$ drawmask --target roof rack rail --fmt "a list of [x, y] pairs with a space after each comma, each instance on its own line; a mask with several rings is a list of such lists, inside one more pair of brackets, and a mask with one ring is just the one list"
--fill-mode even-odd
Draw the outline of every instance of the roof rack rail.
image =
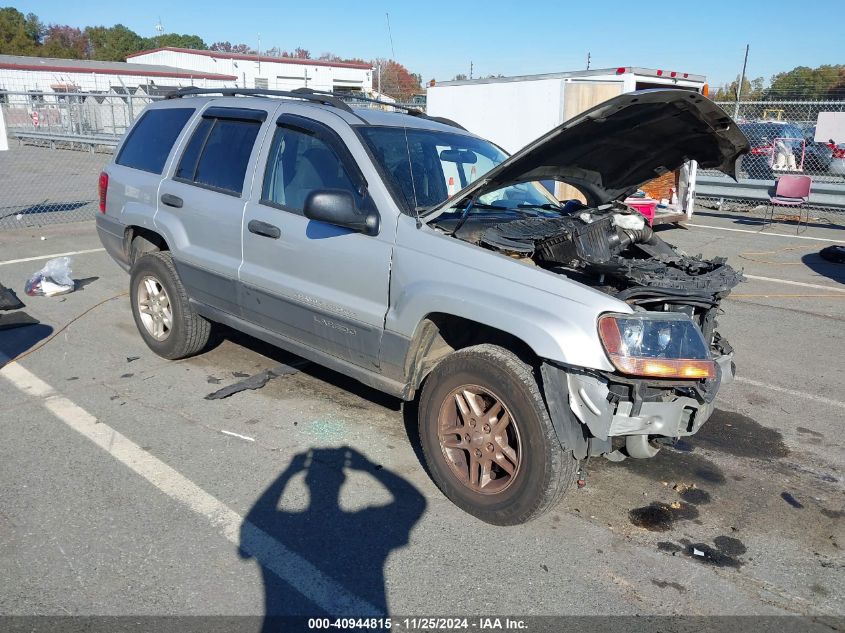
[[[347, 98], [355, 102], [370, 103], [391, 107], [402, 110], [413, 116], [426, 116], [422, 110], [408, 106], [391, 102], [384, 101], [368, 97], [358, 96], [353, 92], [343, 95]], [[294, 92], [307, 91], [311, 94], [318, 95], [323, 95], [337, 97], [337, 93], [333, 92], [310, 89], [311, 88], [299, 88]]]
[[[165, 95], [164, 99], [172, 99], [196, 95], [219, 94], [223, 96], [263, 96], [280, 97], [301, 99], [335, 107], [350, 113], [355, 113], [350, 105], [334, 92], [315, 90], [308, 88], [299, 88], [289, 91], [254, 88], [204, 88], [184, 87]], [[409, 115], [438, 122], [464, 130], [467, 129], [456, 122], [446, 118], [429, 116], [420, 109], [367, 97], [359, 97], [348, 93], [347, 97], [357, 102], [370, 103], [391, 107], [403, 111]]]
[[297, 89], [293, 91], [288, 91], [254, 88], [204, 88], [184, 87], [165, 95], [165, 99], [172, 99], [198, 95], [219, 94], [223, 96], [264, 96], [294, 98], [310, 101], [332, 106], [351, 113], [353, 112], [350, 106], [331, 93], [318, 93], [309, 89]]
[[[413, 107], [366, 97], [361, 97], [357, 96], [353, 93], [349, 93], [347, 98], [356, 102], [371, 103], [386, 106], [405, 111], [409, 115], [441, 123], [464, 130], [467, 130], [463, 126], [452, 120], [444, 117], [436, 117], [427, 115], [424, 111]], [[299, 88], [293, 92], [307, 91], [312, 94], [317, 95], [323, 95], [336, 97], [337, 93], [332, 92], [315, 90], [307, 88]]]

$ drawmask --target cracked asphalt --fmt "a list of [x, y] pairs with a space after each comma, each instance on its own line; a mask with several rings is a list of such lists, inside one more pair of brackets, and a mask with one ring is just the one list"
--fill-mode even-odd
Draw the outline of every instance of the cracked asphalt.
[[845, 592], [843, 446], [845, 407], [845, 272], [818, 259], [817, 250], [845, 234], [838, 228], [812, 227], [798, 237], [792, 224], [761, 227], [745, 216], [701, 212], [689, 227], [664, 230], [661, 236], [691, 253], [725, 256], [749, 277], [722, 306], [721, 330], [735, 348], [740, 380], [719, 393], [718, 410], [698, 435], [648, 461], [588, 462], [586, 488], [571, 490], [555, 510], [526, 526], [491, 527], [461, 512], [440, 494], [421, 466], [413, 440], [413, 407], [311, 364], [271, 375], [264, 386], [209, 401], [209, 394], [259, 373], [296, 364], [297, 358], [232, 331], [211, 352], [173, 363], [152, 355], [137, 333], [124, 295], [129, 278], [101, 251], [74, 256], [73, 277], [88, 281], [83, 289], [62, 297], [25, 297], [22, 284], [44, 261], [4, 263], [14, 259], [99, 248], [92, 222], [0, 232], [0, 283], [15, 290], [41, 325], [0, 331], [0, 362], [26, 351], [93, 306], [112, 297], [17, 363], [21, 371], [0, 373], [0, 615], [263, 615], [268, 608], [280, 613], [325, 613], [339, 596], [387, 613], [414, 615], [655, 615], [785, 615], [842, 616]]

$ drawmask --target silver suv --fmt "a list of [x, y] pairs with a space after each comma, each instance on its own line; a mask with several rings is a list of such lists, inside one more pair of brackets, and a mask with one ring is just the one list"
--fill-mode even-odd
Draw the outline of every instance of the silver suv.
[[[128, 133], [100, 178], [99, 237], [111, 256], [130, 274], [131, 308], [141, 336], [154, 352], [170, 360], [197, 354], [207, 346], [213, 323], [222, 323], [418, 405], [419, 435], [429, 473], [445, 495], [466, 511], [492, 524], [518, 524], [551, 509], [575, 478], [582, 459], [600, 454], [614, 461], [654, 456], [661, 445], [695, 433], [710, 415], [717, 389], [734, 378], [731, 346], [715, 331], [718, 305], [742, 277], [722, 261], [688, 257], [657, 237], [641, 216], [620, 202], [642, 183], [691, 159], [733, 175], [736, 159], [748, 150], [747, 140], [723, 111], [701, 95], [677, 89], [624, 94], [575, 117], [509, 158], [499, 147], [450, 122], [410, 110], [405, 113], [351, 107], [330, 93], [183, 89], [148, 107]], [[558, 181], [581, 191], [578, 200], [560, 201], [552, 194]]]

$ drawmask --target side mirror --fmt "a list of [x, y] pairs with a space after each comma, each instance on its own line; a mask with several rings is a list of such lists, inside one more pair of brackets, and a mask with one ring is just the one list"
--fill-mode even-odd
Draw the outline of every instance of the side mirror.
[[369, 235], [377, 235], [379, 231], [379, 214], [374, 210], [359, 211], [356, 207], [353, 195], [349, 191], [334, 189], [312, 191], [305, 199], [303, 213], [306, 218], [346, 228]]

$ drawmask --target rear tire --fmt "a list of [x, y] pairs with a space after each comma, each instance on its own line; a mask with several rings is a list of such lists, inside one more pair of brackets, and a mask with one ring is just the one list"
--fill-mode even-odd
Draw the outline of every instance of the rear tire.
[[554, 430], [532, 368], [508, 350], [494, 345], [483, 344], [454, 352], [438, 364], [426, 380], [419, 402], [419, 431], [422, 448], [431, 476], [444, 494], [460, 508], [485, 522], [497, 525], [517, 525], [536, 518], [556, 505], [576, 477], [578, 463], [571, 452], [562, 448]]
[[167, 251], [142, 253], [132, 264], [130, 281], [130, 296], [133, 316], [138, 330], [148, 347], [158, 355], [173, 360], [189, 357], [201, 352], [208, 344], [211, 327], [210, 322], [198, 315], [190, 304], [185, 289], [178, 276], [171, 254]]

